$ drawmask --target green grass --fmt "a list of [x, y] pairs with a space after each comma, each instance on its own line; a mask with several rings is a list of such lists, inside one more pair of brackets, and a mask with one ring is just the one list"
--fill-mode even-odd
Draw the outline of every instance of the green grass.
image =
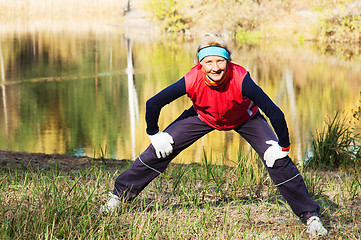
[[[165, 172], [157, 178], [131, 203], [123, 203], [120, 211], [108, 215], [100, 213], [99, 208], [105, 202], [108, 191], [112, 189], [115, 178], [130, 165], [120, 161], [118, 165], [103, 164], [102, 161], [93, 161], [91, 165], [72, 169], [60, 167], [55, 163], [42, 169], [38, 169], [30, 165], [10, 164], [0, 168], [0, 239], [7, 239], [303, 239], [307, 238], [305, 227], [292, 212], [269, 179], [258, 158], [252, 153], [247, 153], [240, 149], [240, 156], [234, 167], [213, 164], [212, 154], [204, 155], [203, 164], [191, 164], [187, 165], [171, 164]], [[311, 194], [322, 206], [322, 216], [330, 233], [330, 239], [340, 238], [359, 239], [361, 235], [360, 193], [361, 189], [360, 181], [361, 171], [357, 170], [326, 172], [319, 170], [303, 170], [304, 177]]]

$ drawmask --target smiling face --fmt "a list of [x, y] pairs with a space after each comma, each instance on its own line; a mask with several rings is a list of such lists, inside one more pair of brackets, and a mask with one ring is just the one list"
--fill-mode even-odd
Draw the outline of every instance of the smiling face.
[[222, 80], [226, 73], [227, 67], [227, 61], [225, 58], [217, 56], [206, 56], [200, 63], [202, 67], [208, 78], [209, 78], [215, 82]]

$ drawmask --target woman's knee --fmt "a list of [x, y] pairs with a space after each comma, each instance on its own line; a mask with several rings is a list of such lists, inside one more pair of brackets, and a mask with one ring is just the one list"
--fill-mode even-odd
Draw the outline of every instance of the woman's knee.
[[276, 185], [280, 183], [288, 180], [299, 175], [300, 173], [298, 169], [291, 159], [287, 155], [287, 157], [280, 159], [276, 160], [273, 167], [271, 168], [266, 167], [268, 171], [271, 178]]

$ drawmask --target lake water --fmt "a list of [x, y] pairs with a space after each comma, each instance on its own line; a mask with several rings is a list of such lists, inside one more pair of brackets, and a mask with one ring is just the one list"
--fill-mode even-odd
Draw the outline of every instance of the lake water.
[[[145, 131], [145, 102], [157, 92], [181, 78], [193, 65], [194, 51], [198, 43], [166, 40], [147, 40], [128, 39], [116, 28], [110, 31], [66, 32], [35, 31], [24, 33], [0, 34], [0, 45], [1, 100], [0, 107], [0, 149], [31, 152], [58, 153], [96, 157], [102, 156], [120, 159], [133, 159], [150, 144]], [[319, 46], [315, 44], [279, 42], [265, 42], [251, 45], [231, 43], [234, 61], [249, 70], [252, 77], [285, 113], [290, 133], [292, 146], [290, 155], [297, 161], [303, 159], [307, 154], [312, 136], [315, 132], [321, 130], [327, 119], [332, 118], [337, 111], [348, 114], [352, 121], [351, 113], [360, 105], [361, 65], [359, 48], [338, 46]], [[213, 157], [213, 161], [228, 162], [236, 161], [240, 149], [249, 150], [249, 146], [237, 135], [232, 132], [212, 132], [179, 155], [175, 161], [185, 163], [200, 162], [204, 151]], [[163, 128], [179, 115], [184, 109], [190, 107], [191, 103], [187, 96], [177, 100], [163, 109], [160, 118], [160, 127]]]

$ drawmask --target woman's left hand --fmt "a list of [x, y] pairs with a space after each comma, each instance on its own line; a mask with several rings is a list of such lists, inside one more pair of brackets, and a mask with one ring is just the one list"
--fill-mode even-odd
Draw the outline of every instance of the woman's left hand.
[[158, 158], [164, 158], [171, 154], [173, 150], [173, 148], [172, 144], [174, 144], [174, 141], [171, 135], [170, 135], [166, 132], [159, 132], [153, 135], [148, 135], [155, 150], [156, 154]]
[[276, 160], [286, 157], [289, 153], [289, 150], [282, 150], [282, 147], [276, 141], [272, 140], [269, 140], [265, 142], [271, 146], [265, 151], [264, 155], [264, 159], [266, 163], [267, 167], [271, 168], [273, 167]]

